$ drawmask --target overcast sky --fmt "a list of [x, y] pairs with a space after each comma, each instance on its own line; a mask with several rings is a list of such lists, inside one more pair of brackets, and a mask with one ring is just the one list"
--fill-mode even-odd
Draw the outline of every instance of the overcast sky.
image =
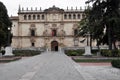
[[15, 16], [17, 15], [19, 4], [22, 8], [23, 6], [26, 10], [27, 6], [30, 10], [32, 6], [34, 10], [36, 6], [39, 10], [40, 8], [41, 7], [43, 11], [45, 9], [51, 7], [54, 5], [57, 7], [65, 9], [67, 9], [67, 5], [70, 10], [72, 6], [75, 10], [76, 6], [77, 6], [79, 10], [80, 6], [84, 7], [85, 5], [85, 1], [87, 0], [0, 0], [2, 2], [3, 2], [6, 7], [8, 11], [9, 16], [12, 16], [10, 15]]

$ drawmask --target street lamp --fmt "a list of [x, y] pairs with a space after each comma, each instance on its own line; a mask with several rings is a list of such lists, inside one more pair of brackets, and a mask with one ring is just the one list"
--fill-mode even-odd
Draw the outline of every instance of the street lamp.
[[8, 39], [7, 46], [10, 46], [10, 36], [11, 34], [10, 33], [11, 29], [12, 28], [8, 27]]
[[11, 29], [12, 28], [8, 27], [8, 37], [7, 46], [5, 48], [5, 56], [13, 56], [11, 44], [10, 46], [10, 39], [11, 33]]

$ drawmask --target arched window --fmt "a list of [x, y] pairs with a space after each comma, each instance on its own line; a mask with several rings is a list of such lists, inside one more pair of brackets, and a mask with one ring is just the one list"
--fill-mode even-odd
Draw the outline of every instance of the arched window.
[[78, 19], [80, 19], [80, 14], [77, 15]]
[[71, 14], [69, 14], [69, 19], [71, 19]]
[[36, 15], [33, 15], [33, 20], [37, 19], [36, 18]]
[[30, 16], [29, 14], [28, 19], [31, 20], [31, 15]]
[[27, 20], [27, 15], [24, 15], [24, 20]]
[[67, 15], [65, 13], [64, 18], [65, 19], [67, 19]]
[[42, 20], [44, 20], [44, 15], [42, 15]]
[[40, 15], [37, 15], [37, 19], [39, 20], [40, 19]]
[[74, 13], [73, 15], [73, 19], [76, 19], [76, 15]]
[[35, 30], [31, 30], [31, 36], [35, 36]]

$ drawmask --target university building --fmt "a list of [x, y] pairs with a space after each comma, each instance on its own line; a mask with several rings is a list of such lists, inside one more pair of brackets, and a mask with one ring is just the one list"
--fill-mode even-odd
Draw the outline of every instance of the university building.
[[[13, 36], [12, 43], [12, 47], [15, 48], [32, 48], [30, 47], [39, 48], [46, 48], [53, 51], [57, 51], [62, 48], [79, 47], [84, 47], [86, 46], [86, 42], [80, 43], [81, 39], [82, 40], [84, 39], [78, 36], [77, 37], [74, 35], [78, 34], [78, 31], [79, 21], [85, 16], [83, 11], [80, 7], [80, 9], [75, 8], [77, 9], [70, 8], [72, 9], [61, 9], [57, 7], [54, 6], [44, 10], [41, 10], [41, 7], [38, 11], [37, 7], [34, 11], [31, 7], [31, 10], [28, 9], [28, 7], [25, 11], [24, 8], [19, 7], [18, 14], [18, 16], [12, 16], [11, 19], [13, 23], [12, 30]], [[95, 45], [95, 44], [96, 43], [92, 44]]]

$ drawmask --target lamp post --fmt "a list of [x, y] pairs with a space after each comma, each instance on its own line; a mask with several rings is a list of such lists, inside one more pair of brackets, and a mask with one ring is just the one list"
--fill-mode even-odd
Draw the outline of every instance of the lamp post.
[[11, 30], [9, 26], [8, 29], [8, 39], [7, 46], [10, 46], [10, 30]]
[[8, 27], [8, 37], [7, 46], [5, 48], [5, 56], [13, 56], [11, 44], [10, 46], [10, 39], [11, 33], [11, 29], [12, 28]]

